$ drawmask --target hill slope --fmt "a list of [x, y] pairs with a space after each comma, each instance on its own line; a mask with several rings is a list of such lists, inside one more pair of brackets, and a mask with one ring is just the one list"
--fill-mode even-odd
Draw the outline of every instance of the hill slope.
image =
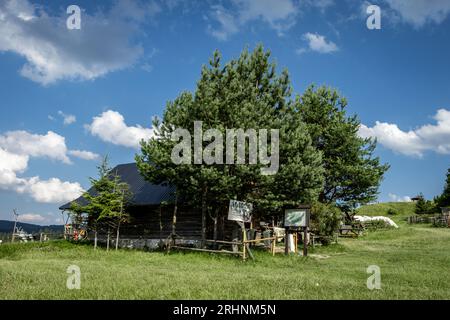
[[[43, 226], [27, 223], [18, 222], [17, 225], [23, 229], [25, 231], [29, 233], [38, 233], [38, 232], [46, 230], [46, 232], [58, 232], [62, 233], [63, 231], [63, 226], [61, 225], [57, 225]], [[14, 226], [14, 221], [0, 220], [0, 233], [11, 233]]]
[[415, 203], [411, 202], [387, 202], [385, 203], [380, 203], [365, 205], [358, 209], [358, 215], [376, 216], [380, 215], [381, 216], [391, 216], [387, 213], [390, 208], [397, 212], [397, 216], [409, 216], [414, 214]]

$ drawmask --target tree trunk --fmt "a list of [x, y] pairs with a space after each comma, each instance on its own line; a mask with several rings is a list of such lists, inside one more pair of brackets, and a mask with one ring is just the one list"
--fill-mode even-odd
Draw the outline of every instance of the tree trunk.
[[120, 225], [120, 220], [118, 223], [116, 237], [116, 244], [115, 249], [117, 252], [119, 243]]
[[205, 187], [203, 188], [202, 199], [202, 209], [201, 207], [202, 215], [202, 222], [201, 241], [201, 248], [205, 248], [206, 240], [206, 218], [207, 212], [206, 201], [207, 187]]
[[[214, 223], [213, 238], [214, 241], [217, 241], [218, 235], [218, 223], [219, 213], [219, 209], [216, 209], [215, 216], [213, 218]], [[218, 243], [214, 242], [214, 249], [217, 249], [217, 244]]]
[[[237, 223], [234, 223], [232, 231], [232, 242], [239, 242], [239, 228]], [[233, 244], [232, 247], [232, 251], [236, 253], [239, 251], [239, 246], [237, 244]]]
[[97, 249], [97, 239], [98, 241], [97, 234], [97, 229], [95, 229], [94, 236], [94, 249]]
[[109, 251], [110, 241], [110, 229], [108, 226], [107, 239], [107, 251]]
[[162, 205], [160, 205], [159, 212], [159, 220], [160, 236], [160, 241], [159, 243], [162, 248], [163, 243], [162, 236], [163, 227], [162, 222]]
[[172, 232], [171, 234], [173, 239], [175, 238], [176, 232], [177, 213], [178, 207], [178, 194], [176, 191], [175, 197], [175, 201], [173, 214], [172, 227]]

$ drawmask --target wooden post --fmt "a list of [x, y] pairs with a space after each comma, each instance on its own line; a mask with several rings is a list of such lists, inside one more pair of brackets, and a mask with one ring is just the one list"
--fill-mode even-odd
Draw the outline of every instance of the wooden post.
[[307, 241], [308, 227], [304, 227], [303, 248], [303, 256], [307, 256]]
[[243, 242], [242, 240], [243, 248], [243, 259], [245, 262], [246, 258], [246, 248], [247, 244], [245, 242], [247, 239], [246, 233], [245, 226], [242, 228], [243, 234]]
[[120, 221], [119, 219], [116, 235], [116, 241], [115, 248], [116, 252], [118, 250], [119, 242], [119, 235], [120, 225]]
[[285, 230], [285, 255], [288, 255], [289, 253], [289, 231], [287, 227]]
[[160, 236], [160, 245], [161, 245], [163, 241], [162, 240], [162, 232], [163, 228], [162, 219], [162, 206], [160, 203], [159, 212], [159, 220]]
[[94, 250], [98, 249], [97, 248], [97, 229], [95, 229], [94, 236]]
[[296, 231], [293, 236], [294, 236], [294, 251], [296, 255], [298, 252], [298, 232]]
[[[232, 234], [232, 242], [238, 242], [239, 240], [239, 232], [237, 223], [235, 223], [233, 227]], [[239, 250], [238, 245], [232, 245], [232, 251], [234, 252], [238, 252]]]
[[11, 242], [14, 242], [15, 238], [16, 228], [18, 217], [18, 215], [15, 208], [13, 211], [15, 218], [14, 226], [13, 231]]
[[[210, 215], [210, 216], [212, 219], [214, 224], [213, 227], [213, 240], [216, 241], [217, 241], [218, 237], [218, 228], [219, 212], [219, 208], [216, 208], [215, 211], [215, 215], [213, 216]], [[214, 242], [213, 247], [213, 249], [217, 249], [217, 244], [218, 243]]]
[[202, 217], [202, 223], [201, 242], [201, 248], [204, 248], [206, 243], [205, 241], [206, 239], [206, 230], [207, 226], [206, 224], [207, 204], [206, 200], [207, 192], [208, 190], [206, 186], [203, 187], [202, 196], [202, 205], [201, 210], [202, 214], [201, 219]]
[[276, 246], [277, 238], [275, 237], [272, 242], [272, 255], [275, 256], [276, 248]]
[[110, 239], [110, 230], [108, 226], [107, 239], [107, 251], [109, 251]]

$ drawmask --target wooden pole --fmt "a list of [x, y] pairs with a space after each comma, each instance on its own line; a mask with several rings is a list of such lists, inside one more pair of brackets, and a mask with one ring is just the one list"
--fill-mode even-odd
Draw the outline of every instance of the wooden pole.
[[275, 237], [272, 241], [272, 255], [275, 256], [276, 248], [276, 244], [277, 238]]
[[18, 217], [19, 215], [17, 213], [16, 209], [13, 209], [13, 212], [15, 217], [15, 221], [13, 231], [11, 242], [14, 242], [15, 238], [16, 229]]
[[308, 227], [305, 227], [304, 229], [303, 250], [303, 256], [307, 257], [307, 241]]
[[177, 216], [178, 206], [178, 192], [175, 192], [175, 201], [173, 214], [172, 225], [171, 239], [172, 245], [175, 245], [176, 231]]
[[161, 245], [163, 241], [162, 240], [162, 232], [163, 228], [162, 221], [162, 206], [160, 203], [159, 212], [159, 221], [160, 237], [160, 245]]
[[285, 230], [285, 255], [288, 255], [289, 253], [289, 231], [287, 227]]
[[119, 242], [120, 229], [121, 221], [123, 214], [124, 195], [124, 190], [122, 190], [121, 208], [120, 211], [119, 220], [117, 225], [116, 240], [116, 244], [115, 248], [116, 252], [118, 250]]
[[242, 241], [243, 247], [243, 260], [246, 260], [246, 245], [247, 247], [246, 240], [247, 240], [245, 226], [243, 229], [242, 227], [243, 235], [243, 243]]
[[296, 255], [298, 251], [298, 232], [296, 231], [293, 236], [294, 240], [294, 251]]
[[201, 248], [205, 248], [206, 232], [206, 227], [207, 229], [206, 223], [207, 205], [206, 198], [208, 189], [205, 185], [203, 188], [202, 195], [202, 205], [201, 210], [202, 214], [201, 219], [202, 219], [201, 242]]
[[118, 250], [119, 240], [119, 235], [120, 225], [120, 221], [119, 219], [116, 235], [116, 243], [115, 248], [116, 252]]
[[[236, 243], [239, 242], [239, 232], [237, 223], [236, 222], [233, 226], [232, 233], [232, 242]], [[234, 252], [238, 252], [239, 250], [238, 246], [239, 245], [236, 244], [232, 245], [232, 251]]]
[[97, 249], [97, 229], [95, 229], [94, 238], [94, 249]]
[[107, 251], [109, 251], [110, 239], [110, 229], [108, 226], [107, 239]]

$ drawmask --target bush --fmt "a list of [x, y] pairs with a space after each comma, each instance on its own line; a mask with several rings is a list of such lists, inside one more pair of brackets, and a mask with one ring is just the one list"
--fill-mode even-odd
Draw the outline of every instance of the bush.
[[321, 203], [317, 203], [312, 206], [311, 211], [311, 227], [314, 232], [320, 237], [320, 242], [324, 245], [328, 245], [333, 236], [334, 233], [338, 231], [339, 227], [341, 221], [343, 216], [341, 210], [335, 206], [331, 205], [326, 205]]
[[420, 193], [418, 201], [416, 202], [415, 209], [415, 213], [420, 215], [421, 214], [431, 214], [435, 213], [439, 211], [437, 207], [432, 201], [426, 200], [425, 199], [422, 193], [421, 195]]
[[387, 212], [388, 215], [397, 215], [397, 211], [391, 208], [389, 208]]

